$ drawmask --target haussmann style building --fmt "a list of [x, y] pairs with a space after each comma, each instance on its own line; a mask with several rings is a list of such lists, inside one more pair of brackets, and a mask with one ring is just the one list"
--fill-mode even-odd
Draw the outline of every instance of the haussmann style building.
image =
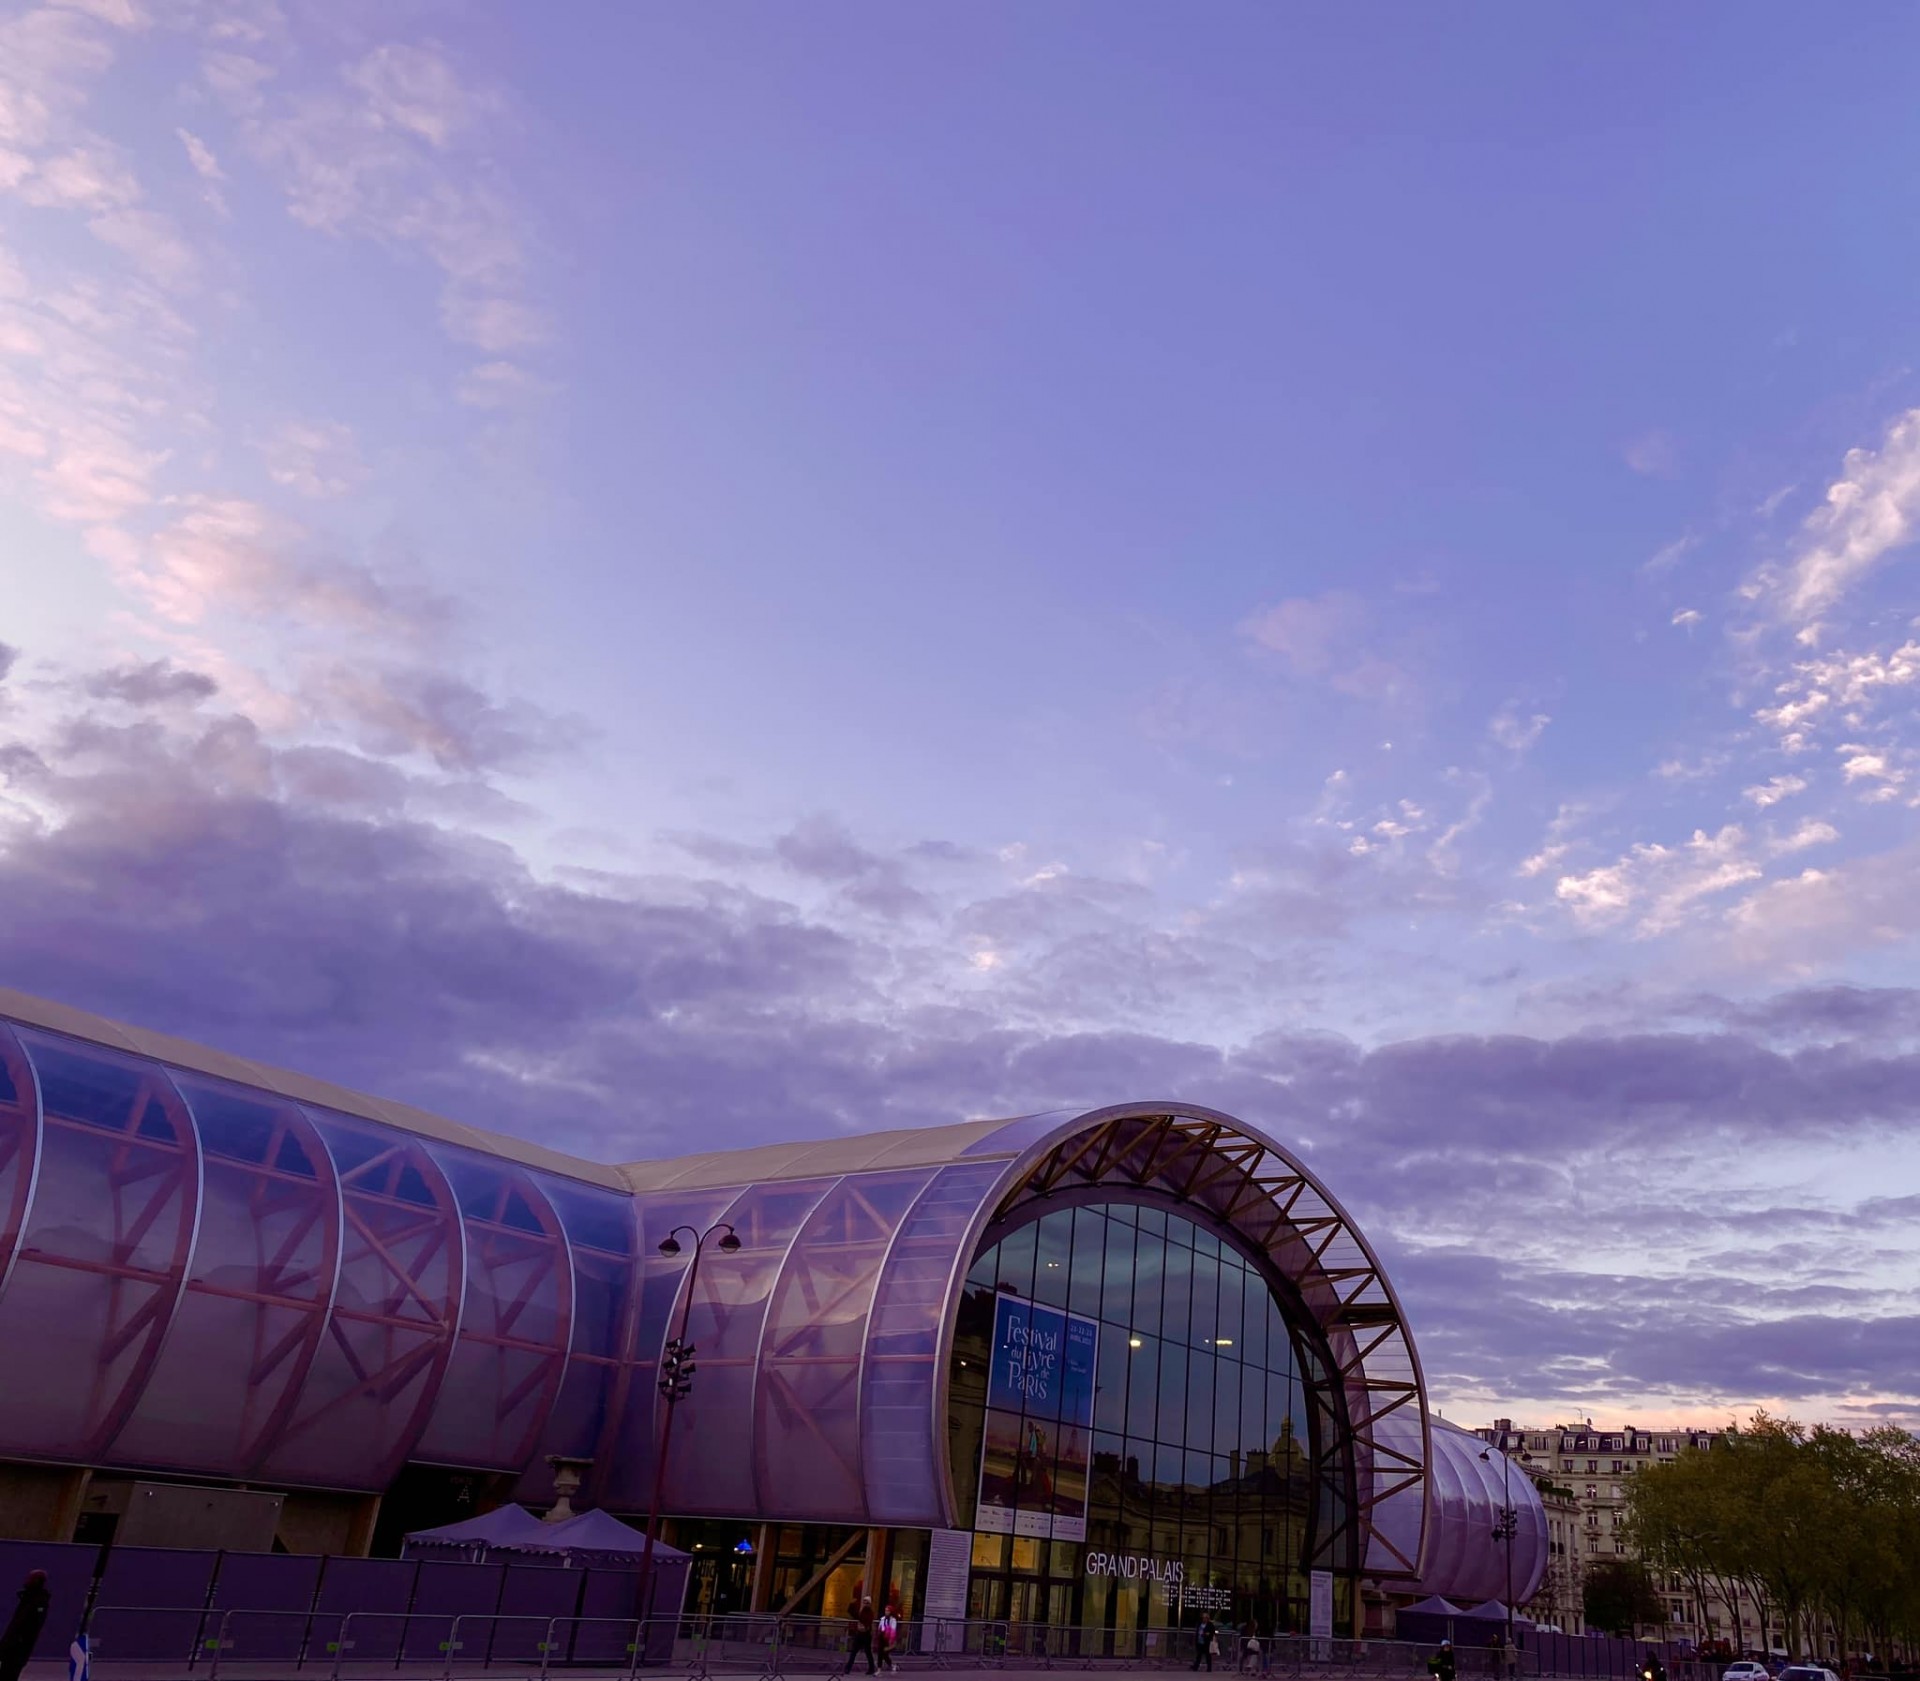
[[[915, 1617], [970, 1616], [1128, 1633], [1215, 1617], [1268, 1629], [1343, 1633], [1383, 1627], [1391, 1605], [1428, 1592], [1528, 1600], [1545, 1570], [1546, 1530], [1530, 1478], [1512, 1475], [1513, 1536], [1494, 1539], [1505, 1494], [1497, 1456], [1429, 1414], [1415, 1342], [1380, 1260], [1330, 1191], [1280, 1144], [1228, 1114], [1152, 1101], [618, 1165], [597, 1164], [13, 993], [0, 995], [0, 1535], [328, 1553], [394, 1552], [403, 1535], [513, 1499], [539, 1508], [577, 1475], [575, 1502], [644, 1523], [656, 1484], [662, 1349], [680, 1333], [697, 1349], [691, 1395], [676, 1408], [661, 1495], [665, 1537], [696, 1555], [696, 1608], [838, 1613], [859, 1584]], [[692, 1237], [718, 1225], [739, 1239], [732, 1253], [708, 1242], [694, 1277]]]

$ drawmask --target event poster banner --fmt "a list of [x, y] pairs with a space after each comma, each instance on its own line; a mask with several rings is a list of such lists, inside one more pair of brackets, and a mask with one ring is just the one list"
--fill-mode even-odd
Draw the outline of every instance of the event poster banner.
[[1086, 1539], [1098, 1321], [1004, 1294], [997, 1297], [976, 1522], [978, 1530], [1074, 1540]]

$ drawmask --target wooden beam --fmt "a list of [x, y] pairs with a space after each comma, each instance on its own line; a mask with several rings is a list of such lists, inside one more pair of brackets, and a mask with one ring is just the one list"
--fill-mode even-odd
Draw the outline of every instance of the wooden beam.
[[863, 1529], [856, 1529], [853, 1533], [778, 1610], [774, 1615], [783, 1617], [793, 1614], [795, 1607], [854, 1553], [855, 1549], [867, 1544], [870, 1532]]

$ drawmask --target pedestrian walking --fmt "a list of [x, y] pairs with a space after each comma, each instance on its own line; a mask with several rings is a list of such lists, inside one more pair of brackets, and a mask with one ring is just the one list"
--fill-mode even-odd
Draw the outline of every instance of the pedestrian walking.
[[1451, 1641], [1443, 1641], [1437, 1653], [1428, 1663], [1428, 1668], [1435, 1681], [1456, 1681], [1457, 1671], [1456, 1660]]
[[898, 1670], [894, 1655], [898, 1642], [899, 1623], [891, 1605], [883, 1608], [876, 1622], [876, 1655], [881, 1669], [890, 1672]]
[[1207, 1671], [1212, 1672], [1214, 1668], [1214, 1660], [1219, 1654], [1218, 1628], [1209, 1614], [1203, 1614], [1196, 1636], [1196, 1649], [1192, 1669], [1198, 1672], [1203, 1662]]
[[1242, 1624], [1241, 1635], [1242, 1642], [1239, 1667], [1242, 1673], [1255, 1673], [1258, 1669], [1261, 1650], [1261, 1645], [1254, 1621], [1250, 1617]]
[[871, 1598], [861, 1598], [849, 1613], [848, 1638], [849, 1642], [845, 1665], [840, 1674], [851, 1675], [855, 1658], [864, 1654], [867, 1675], [874, 1675], [877, 1670], [874, 1647], [875, 1617]]
[[31, 1658], [51, 1608], [46, 1571], [36, 1569], [29, 1572], [17, 1596], [16, 1606], [0, 1636], [0, 1681], [18, 1681]]

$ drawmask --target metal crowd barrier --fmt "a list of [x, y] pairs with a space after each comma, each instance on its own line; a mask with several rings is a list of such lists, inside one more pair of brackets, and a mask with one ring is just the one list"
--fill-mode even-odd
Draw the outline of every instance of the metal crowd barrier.
[[[148, 1656], [133, 1670], [114, 1651], [172, 1643], [177, 1625], [178, 1675], [210, 1681], [279, 1681], [279, 1677], [353, 1681], [385, 1672], [443, 1681], [508, 1672], [545, 1681], [556, 1674], [624, 1681], [672, 1672], [680, 1681], [824, 1681], [867, 1672], [863, 1655], [852, 1651], [846, 1619], [744, 1614], [651, 1619], [525, 1614], [101, 1607], [94, 1613], [92, 1642], [100, 1681], [120, 1674], [158, 1679], [165, 1671]], [[1083, 1628], [1005, 1620], [919, 1619], [902, 1625], [892, 1649], [873, 1658], [893, 1671], [1078, 1669], [1191, 1670], [1292, 1681], [1425, 1681], [1433, 1645], [1381, 1640], [1351, 1641], [1295, 1636], [1262, 1639], [1249, 1651], [1238, 1634], [1221, 1627], [1219, 1655], [1208, 1665], [1192, 1628]], [[1490, 1649], [1456, 1648], [1459, 1681], [1537, 1681], [1539, 1655], [1522, 1649], [1515, 1668]]]

